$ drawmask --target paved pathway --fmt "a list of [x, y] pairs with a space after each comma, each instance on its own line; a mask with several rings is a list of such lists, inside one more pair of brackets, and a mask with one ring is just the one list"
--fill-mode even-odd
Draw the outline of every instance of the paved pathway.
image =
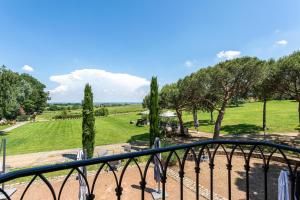
[[[42, 165], [53, 164], [76, 160], [77, 153], [80, 149], [81, 148], [76, 148], [74, 149], [60, 150], [45, 152], [43, 152], [24, 154], [7, 156], [7, 165], [11, 168], [21, 168], [37, 166]], [[108, 155], [117, 154], [122, 153], [124, 148], [122, 147], [129, 144], [127, 143], [119, 143], [121, 144], [116, 144], [100, 146], [95, 147], [94, 156], [96, 157], [102, 155], [104, 151], [107, 151]]]
[[14, 129], [24, 125], [30, 122], [28, 121], [24, 121], [26, 122], [18, 122], [14, 125], [0, 131], [3, 132], [8, 132]]

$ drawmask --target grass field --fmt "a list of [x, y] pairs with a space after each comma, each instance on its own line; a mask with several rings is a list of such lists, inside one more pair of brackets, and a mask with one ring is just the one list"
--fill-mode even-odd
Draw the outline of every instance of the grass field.
[[[74, 148], [81, 147], [81, 119], [75, 120], [67, 120], [47, 121], [31, 123], [27, 124], [8, 133], [6, 133], [1, 137], [6, 137], [8, 141], [7, 146], [7, 151], [8, 155], [45, 151]], [[100, 145], [126, 142], [135, 139], [142, 139], [147, 138], [148, 127], [138, 127], [133, 124], [129, 124], [130, 120], [136, 120], [140, 117], [135, 114], [124, 114], [122, 115], [117, 115], [100, 118], [96, 118], [96, 134], [95, 145]]]
[[[16, 154], [74, 148], [81, 147], [81, 118], [74, 120], [68, 120], [46, 121], [31, 123], [25, 125], [0, 136], [8, 138], [7, 150], [8, 154]], [[129, 124], [130, 120], [136, 121], [140, 116], [135, 113], [127, 113], [131, 110], [127, 107], [122, 110], [128, 114], [111, 115], [107, 117], [100, 117], [96, 118], [96, 145], [100, 145], [125, 142], [132, 140], [147, 140], [148, 136], [148, 127], [137, 127], [133, 124]], [[261, 131], [262, 115], [262, 103], [257, 102], [253, 103], [248, 103], [244, 104], [239, 107], [235, 107], [227, 108], [222, 125], [222, 134], [233, 133], [237, 134], [248, 133], [256, 133]], [[292, 101], [269, 101], [267, 107], [267, 118], [268, 132], [295, 132], [299, 131], [297, 113], [297, 103]], [[214, 125], [209, 123], [209, 113], [198, 112], [200, 123], [199, 131], [208, 132], [213, 132]], [[192, 115], [185, 111], [184, 118], [186, 125], [192, 127]], [[43, 115], [49, 116], [49, 113], [45, 112], [41, 117], [48, 118]], [[215, 119], [218, 113], [214, 113]], [[114, 109], [120, 109], [115, 107]]]
[[[130, 105], [118, 106], [109, 106], [105, 107], [108, 109], [110, 115], [115, 114], [119, 114], [137, 112], [143, 111], [145, 109], [143, 109], [141, 104], [128, 104]], [[37, 118], [39, 120], [52, 120], [53, 117], [62, 113], [62, 111], [44, 111], [42, 115], [38, 115]], [[70, 113], [78, 113], [78, 114], [82, 112], [81, 108], [76, 110], [71, 110]], [[96, 109], [98, 108], [93, 108]]]
[[0, 125], [0, 131], [5, 129], [9, 127], [11, 125]]
[[[262, 109], [263, 104], [260, 102], [254, 102], [252, 103], [247, 103], [243, 104], [238, 107], [231, 107], [226, 109], [225, 115], [222, 124], [222, 128], [221, 133], [233, 133], [237, 134], [244, 133], [253, 133], [261, 131], [262, 121]], [[268, 132], [296, 132], [299, 130], [298, 123], [298, 103], [293, 101], [271, 101], [267, 103], [267, 122]], [[199, 131], [208, 132], [213, 132], [214, 125], [208, 123], [210, 117], [209, 113], [198, 113], [198, 117], [201, 123], [198, 129]], [[185, 113], [184, 118], [185, 122], [192, 121], [192, 115], [189, 113]], [[215, 112], [214, 117], [216, 120], [217, 112]]]

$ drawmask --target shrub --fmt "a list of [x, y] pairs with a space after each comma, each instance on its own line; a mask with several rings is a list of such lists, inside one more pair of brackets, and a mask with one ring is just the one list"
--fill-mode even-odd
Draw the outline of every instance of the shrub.
[[30, 115], [19, 115], [18, 117], [17, 115], [16, 121], [20, 122], [27, 121], [30, 119]]
[[96, 110], [95, 111], [95, 116], [108, 116], [109, 112], [107, 108], [103, 107], [100, 108]]
[[82, 116], [83, 114], [82, 123], [82, 141], [83, 149], [86, 149], [88, 158], [92, 158], [93, 156], [95, 140], [95, 126], [94, 128], [95, 122], [94, 112], [93, 101], [93, 95], [91, 86], [88, 84], [86, 84], [84, 92], [84, 98], [82, 104]]
[[53, 119], [72, 119], [81, 118], [82, 116], [82, 114], [76, 113], [70, 113], [66, 111], [68, 110], [63, 110], [61, 114], [54, 116]]

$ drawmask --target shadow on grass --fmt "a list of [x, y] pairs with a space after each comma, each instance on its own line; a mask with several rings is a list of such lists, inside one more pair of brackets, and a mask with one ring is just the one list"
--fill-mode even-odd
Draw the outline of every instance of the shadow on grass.
[[[198, 120], [199, 126], [199, 127], [204, 126], [208, 126], [214, 124], [209, 121], [211, 120]], [[184, 123], [184, 127], [185, 127], [189, 128], [194, 127], [194, 122], [192, 121], [188, 121], [190, 122], [186, 122]]]
[[62, 156], [71, 160], [76, 160], [77, 159], [77, 155], [75, 154], [70, 154], [66, 153], [68, 154], [62, 154]]
[[299, 133], [300, 131], [300, 124], [299, 126], [294, 129], [297, 130]]
[[9, 135], [9, 132], [0, 131], [0, 136], [5, 136]]
[[259, 133], [262, 129], [261, 127], [253, 124], [238, 124], [234, 125], [228, 125], [222, 126], [221, 130], [231, 134], [240, 134]]
[[127, 141], [127, 142], [132, 143], [138, 141], [143, 141], [148, 143], [149, 137], [149, 133], [142, 133], [144, 134], [139, 134], [131, 136], [132, 137], [128, 140]]

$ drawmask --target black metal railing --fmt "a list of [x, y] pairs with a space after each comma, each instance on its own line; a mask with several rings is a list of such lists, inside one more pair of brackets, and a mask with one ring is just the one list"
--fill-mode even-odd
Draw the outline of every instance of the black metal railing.
[[[194, 162], [195, 188], [195, 199], [200, 199], [202, 194], [198, 187], [200, 183], [201, 161], [202, 155], [207, 155], [210, 175], [201, 179], [206, 178], [210, 179], [210, 199], [214, 199], [214, 173], [215, 159], [216, 155], [222, 155], [225, 159], [224, 167], [226, 167], [227, 175], [227, 180], [222, 180], [227, 182], [227, 194], [226, 198], [232, 199], [232, 179], [231, 175], [234, 164], [234, 156], [240, 156], [244, 160], [245, 186], [245, 198], [250, 200], [249, 174], [251, 167], [250, 163], [252, 158], [258, 158], [262, 160], [263, 186], [264, 195], [263, 199], [269, 199], [268, 185], [269, 171], [270, 162], [277, 154], [277, 161], [284, 163], [289, 173], [291, 199], [295, 200], [296, 174], [299, 164], [298, 159], [300, 155], [300, 149], [272, 143], [260, 141], [245, 141], [223, 140], [207, 140], [192, 143], [166, 147], [116, 155], [102, 157], [53, 165], [20, 170], [0, 175], [0, 183], [5, 183], [23, 177], [33, 177], [28, 183], [19, 199], [23, 199], [29, 189], [38, 177], [46, 184], [51, 194], [51, 199], [61, 199], [62, 192], [72, 173], [76, 172], [83, 176], [87, 186], [87, 200], [98, 199], [95, 195], [95, 190], [97, 189], [96, 182], [104, 168], [110, 168], [115, 180], [115, 195], [117, 199], [121, 199], [123, 194], [123, 189], [122, 182], [129, 165], [134, 165], [138, 170], [140, 179], [138, 183], [141, 191], [139, 199], [145, 199], [146, 179], [147, 173], [154, 157], [159, 153], [167, 154], [160, 163], [162, 170], [161, 176], [162, 192], [162, 199], [166, 199], [166, 194], [167, 172], [171, 160], [175, 158], [178, 167], [179, 185], [179, 199], [184, 199], [184, 186], [183, 182], [185, 175], [185, 165], [188, 160]], [[61, 171], [70, 169], [59, 189], [55, 190], [53, 186], [45, 175], [46, 173]], [[88, 178], [80, 169], [81, 166], [100, 165], [93, 176], [93, 181], [89, 183]], [[119, 160], [125, 161], [118, 177], [110, 163]], [[147, 158], [142, 168], [138, 159], [146, 156]], [[0, 192], [8, 199], [12, 199], [4, 190], [0, 189]]]

